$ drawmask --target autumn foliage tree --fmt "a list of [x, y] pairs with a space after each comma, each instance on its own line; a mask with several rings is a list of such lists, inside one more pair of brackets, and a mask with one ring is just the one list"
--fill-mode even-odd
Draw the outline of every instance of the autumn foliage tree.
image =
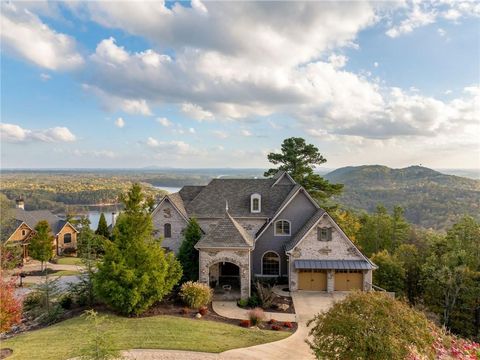
[[15, 290], [15, 279], [7, 281], [0, 275], [0, 333], [3, 333], [9, 331], [13, 325], [20, 323], [22, 311], [21, 300], [15, 296], [14, 292]]
[[29, 253], [32, 258], [36, 260], [41, 261], [41, 267], [43, 271], [43, 264], [51, 259], [53, 254], [54, 244], [54, 238], [51, 233], [50, 224], [44, 220], [39, 222], [35, 227], [35, 234], [30, 241], [29, 249]]

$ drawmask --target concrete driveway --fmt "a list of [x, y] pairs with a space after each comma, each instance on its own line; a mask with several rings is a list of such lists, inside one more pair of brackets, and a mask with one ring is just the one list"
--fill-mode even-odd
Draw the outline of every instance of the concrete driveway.
[[326, 311], [333, 305], [335, 301], [340, 301], [346, 297], [347, 293], [340, 293], [330, 294], [318, 292], [299, 291], [292, 293], [292, 296], [297, 317], [298, 329], [294, 334], [287, 338], [276, 342], [259, 345], [247, 348], [236, 349], [227, 351], [221, 354], [227, 359], [248, 359], [257, 360], [276, 359], [274, 360], [286, 359], [290, 360], [295, 359], [316, 359], [305, 341], [308, 336], [308, 329], [306, 325], [307, 321], [313, 318], [316, 313]]

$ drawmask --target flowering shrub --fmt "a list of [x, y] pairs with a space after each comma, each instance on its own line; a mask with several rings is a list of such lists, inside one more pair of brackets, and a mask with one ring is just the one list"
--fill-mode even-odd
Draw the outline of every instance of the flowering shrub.
[[[432, 334], [435, 339], [433, 344], [433, 348], [435, 353], [435, 359], [442, 360], [449, 360], [453, 359], [464, 360], [473, 360], [480, 359], [480, 344], [468, 340], [462, 339], [450, 334], [445, 333], [445, 331], [436, 327], [432, 324], [431, 328]], [[414, 347], [410, 347], [411, 351], [407, 360], [425, 360], [429, 358], [425, 355], [420, 353]]]
[[0, 333], [6, 332], [10, 330], [12, 326], [21, 322], [21, 317], [22, 311], [21, 300], [15, 297], [14, 293], [15, 287], [15, 279], [12, 279], [9, 281], [4, 280], [2, 276], [0, 276]]
[[241, 320], [239, 325], [242, 327], [248, 328], [249, 326], [250, 328], [250, 321], [248, 320]]
[[186, 305], [187, 305], [191, 308], [199, 308], [206, 305], [210, 303], [213, 295], [212, 289], [206, 284], [196, 282], [189, 281], [181, 285], [180, 296]]
[[284, 321], [283, 326], [290, 329], [293, 328], [293, 324], [290, 322], [285, 322]]
[[278, 331], [282, 328], [281, 327], [277, 325], [272, 325], [271, 328], [271, 330]]
[[265, 319], [265, 315], [263, 309], [257, 307], [249, 311], [248, 314], [252, 326], [255, 326], [259, 324]]
[[203, 316], [205, 316], [208, 312], [208, 307], [204, 306], [203, 306], [199, 308], [199, 313]]
[[268, 324], [272, 324], [271, 325], [276, 323], [276, 320], [272, 319], [271, 318], [268, 322]]

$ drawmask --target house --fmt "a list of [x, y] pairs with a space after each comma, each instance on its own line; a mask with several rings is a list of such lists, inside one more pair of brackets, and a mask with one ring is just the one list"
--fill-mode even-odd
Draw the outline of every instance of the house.
[[290, 291], [304, 290], [315, 291], [346, 291], [356, 289], [369, 291], [372, 285], [372, 272], [376, 267], [349, 239], [328, 213], [322, 209], [303, 187], [298, 184], [285, 172], [280, 171], [271, 179], [213, 179], [207, 186], [185, 186], [177, 193], [166, 195], [153, 212], [154, 227], [159, 236], [163, 237], [163, 246], [177, 253], [182, 241], [182, 232], [190, 218], [196, 218], [205, 233], [195, 246], [199, 253], [199, 280], [213, 287], [227, 285], [238, 286], [242, 299], [251, 295], [251, 280], [255, 278], [281, 278], [288, 283]]
[[11, 245], [18, 245], [23, 247], [23, 257], [25, 261], [29, 256], [28, 247], [30, 240], [35, 234], [35, 227], [39, 221], [45, 220], [49, 223], [54, 239], [54, 246], [53, 255], [62, 255], [68, 249], [75, 251], [77, 244], [77, 238], [78, 230], [71, 224], [67, 221], [55, 215], [48, 210], [25, 211], [24, 207], [24, 203], [23, 199], [17, 199], [14, 215], [15, 221], [14, 231], [7, 240]]

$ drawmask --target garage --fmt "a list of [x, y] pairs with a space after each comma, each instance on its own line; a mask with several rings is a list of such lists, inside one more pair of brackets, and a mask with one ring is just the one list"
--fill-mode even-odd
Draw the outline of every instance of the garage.
[[323, 291], [327, 291], [327, 274], [325, 270], [313, 269], [300, 269], [298, 274], [299, 278], [299, 282], [298, 289], [300, 290]]
[[334, 287], [334, 291], [345, 291], [358, 290], [362, 290], [363, 286], [363, 272], [360, 270], [335, 270]]

